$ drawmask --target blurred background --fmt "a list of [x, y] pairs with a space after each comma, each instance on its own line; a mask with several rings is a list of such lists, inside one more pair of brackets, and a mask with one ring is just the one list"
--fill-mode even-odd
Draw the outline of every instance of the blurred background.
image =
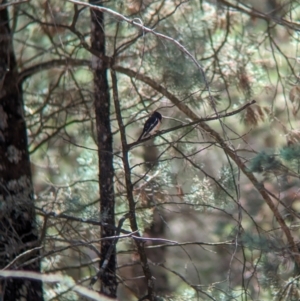
[[[134, 143], [141, 133], [145, 121], [156, 110], [163, 115], [161, 134], [129, 149], [128, 156], [138, 227], [145, 240], [145, 246], [155, 284], [155, 290], [162, 300], [299, 300], [299, 270], [295, 261], [295, 253], [273, 211], [279, 213], [298, 247], [299, 239], [299, 121], [300, 96], [298, 51], [299, 47], [300, 9], [299, 2], [283, 0], [241, 1], [206, 1], [130, 0], [124, 1], [104, 1], [100, 4], [168, 38], [162, 37], [129, 23], [108, 12], [104, 12], [105, 51], [108, 58], [115, 58], [109, 67], [115, 69], [121, 116], [116, 110], [113, 100], [112, 82], [109, 69], [107, 73], [110, 96], [110, 125], [113, 137], [113, 153], [115, 208], [116, 223], [129, 211], [118, 118], [122, 119], [125, 128], [127, 143]], [[94, 67], [96, 55], [91, 48], [91, 12], [89, 8], [66, 1], [51, 0], [45, 1], [32, 1], [8, 7], [14, 49], [23, 90], [24, 106], [35, 195], [37, 220], [43, 232], [42, 272], [71, 276], [78, 284], [87, 285], [99, 269], [100, 227], [95, 223], [103, 219], [99, 204], [97, 129], [94, 102]], [[139, 300], [145, 293], [147, 286], [133, 238], [124, 236], [117, 244], [118, 300]], [[62, 285], [44, 284], [44, 300], [79, 300], [77, 293]], [[212, 118], [205, 122], [223, 141], [224, 145], [200, 123], [187, 125], [195, 120], [189, 111], [200, 119]], [[273, 210], [248, 175], [252, 176], [273, 202]], [[123, 230], [131, 231], [129, 220], [125, 220]], [[182, 125], [172, 132], [166, 130]], [[227, 154], [232, 151], [237, 160]], [[257, 102], [247, 106], [253, 99]]]

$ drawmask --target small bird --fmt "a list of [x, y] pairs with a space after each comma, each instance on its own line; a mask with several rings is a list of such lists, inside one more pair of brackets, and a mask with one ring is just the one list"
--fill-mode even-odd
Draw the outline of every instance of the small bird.
[[162, 116], [159, 112], [155, 111], [148, 119], [145, 123], [144, 126], [142, 133], [137, 141], [139, 141], [142, 139], [144, 139], [156, 133], [158, 130], [161, 124]]

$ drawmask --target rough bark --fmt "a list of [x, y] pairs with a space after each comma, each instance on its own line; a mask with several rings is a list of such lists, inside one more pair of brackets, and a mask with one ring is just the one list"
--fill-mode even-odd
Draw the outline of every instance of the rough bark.
[[[93, 62], [92, 66], [94, 71], [94, 94], [97, 132], [99, 164], [99, 185], [100, 189], [101, 217], [102, 221], [112, 226], [115, 226], [114, 205], [115, 207], [114, 194], [114, 187], [113, 182], [114, 174], [112, 149], [112, 136], [110, 124], [110, 99], [107, 76], [107, 68], [104, 60], [105, 52], [105, 42], [104, 17], [103, 12], [91, 10], [92, 28], [92, 48], [97, 50], [103, 58], [99, 57], [93, 57]], [[111, 297], [116, 297], [117, 286], [116, 269], [116, 249], [114, 245], [113, 253], [109, 257], [109, 261], [101, 278], [101, 293]], [[100, 263], [100, 268], [102, 267], [113, 241], [109, 240], [104, 240], [101, 244], [101, 251], [102, 257]], [[101, 238], [115, 235], [114, 229], [103, 226], [101, 229]], [[91, 4], [97, 4], [98, 1], [89, 0]]]
[[[26, 126], [23, 114], [23, 107], [22, 88], [18, 81], [17, 63], [14, 54], [12, 42], [12, 36], [9, 25], [8, 11], [5, 8], [0, 11], [0, 209], [0, 269], [23, 270], [40, 272], [40, 263], [38, 259], [34, 260], [40, 253], [33, 248], [37, 247], [38, 239], [35, 229], [35, 218], [32, 183], [26, 130]], [[0, 299], [5, 301], [28, 300], [32, 301], [43, 300], [42, 287], [42, 282], [29, 279], [6, 278], [0, 282], [0, 290], [1, 294]]]

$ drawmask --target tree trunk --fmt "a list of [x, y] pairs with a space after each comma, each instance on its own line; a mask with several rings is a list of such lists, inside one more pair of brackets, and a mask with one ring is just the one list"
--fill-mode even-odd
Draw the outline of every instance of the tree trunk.
[[[23, 101], [22, 88], [18, 81], [18, 73], [16, 60], [14, 54], [12, 42], [12, 35], [10, 30], [8, 13], [5, 8], [0, 11], [0, 209], [0, 269], [21, 270], [33, 271], [40, 272], [39, 252], [34, 250], [29, 252], [37, 246], [38, 240], [36, 233], [34, 204], [32, 183], [26, 131], [26, 126], [23, 114]], [[1, 285], [0, 289], [1, 293], [0, 299], [5, 301], [26, 300], [30, 301], [43, 300], [42, 282], [29, 279], [22, 279], [8, 278], [1, 281]]]
[[[98, 146], [99, 168], [100, 201], [101, 205], [101, 220], [110, 225], [115, 225], [114, 206], [115, 206], [114, 195], [114, 178], [112, 138], [110, 123], [110, 99], [107, 76], [107, 67], [104, 59], [105, 53], [105, 44], [104, 17], [102, 12], [91, 10], [92, 28], [92, 48], [96, 50], [101, 57], [93, 57], [94, 80], [95, 90], [94, 94], [95, 102], [96, 121]], [[105, 260], [110, 260], [101, 278], [101, 293], [114, 298], [116, 297], [117, 286], [116, 269], [116, 250], [115, 245], [113, 252], [109, 258], [106, 257], [113, 242], [112, 240], [104, 240], [101, 244], [101, 251], [102, 257], [99, 265], [101, 269]], [[115, 230], [103, 226], [101, 229], [101, 238], [115, 235]], [[99, 1], [90, 0], [90, 4], [97, 4]]]

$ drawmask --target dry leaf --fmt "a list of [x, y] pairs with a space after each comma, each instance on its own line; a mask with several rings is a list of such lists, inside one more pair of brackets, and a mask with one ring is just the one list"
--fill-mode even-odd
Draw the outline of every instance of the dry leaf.
[[292, 110], [294, 117], [297, 114], [300, 108], [300, 86], [293, 86], [291, 90], [290, 89], [289, 98], [290, 100], [293, 105], [293, 110]]
[[243, 123], [244, 121], [245, 125], [252, 126], [257, 126], [260, 121], [264, 122], [267, 116], [268, 116], [270, 112], [269, 108], [265, 107], [262, 107], [258, 105], [254, 105], [246, 108], [243, 118]]
[[286, 134], [286, 138], [288, 146], [292, 145], [297, 144], [300, 142], [300, 130], [291, 130]]

